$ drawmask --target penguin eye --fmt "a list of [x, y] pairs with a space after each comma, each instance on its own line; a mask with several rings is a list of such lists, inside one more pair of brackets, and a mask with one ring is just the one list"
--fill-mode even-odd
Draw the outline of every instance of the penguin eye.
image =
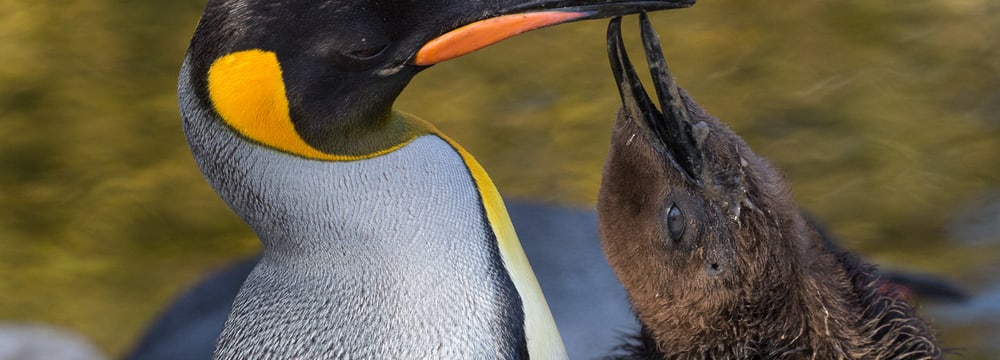
[[356, 71], [367, 69], [374, 65], [379, 57], [387, 52], [386, 49], [389, 48], [389, 44], [385, 42], [373, 42], [358, 44], [356, 46], [337, 49], [332, 49], [331, 59], [345, 70]]
[[378, 56], [389, 46], [384, 44], [382, 45], [348, 51], [343, 54], [355, 60], [368, 60]]
[[674, 202], [667, 211], [666, 219], [666, 223], [668, 231], [672, 240], [676, 241], [680, 240], [684, 233], [686, 226], [686, 222], [683, 214], [678, 206]]

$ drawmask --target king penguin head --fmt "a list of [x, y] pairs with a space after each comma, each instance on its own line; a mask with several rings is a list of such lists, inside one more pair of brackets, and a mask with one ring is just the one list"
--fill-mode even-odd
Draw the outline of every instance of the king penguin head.
[[227, 125], [251, 141], [288, 153], [314, 159], [343, 160], [337, 156], [364, 156], [389, 150], [411, 138], [418, 130], [392, 121], [392, 103], [414, 75], [427, 66], [459, 56], [525, 31], [566, 22], [638, 12], [690, 6], [694, 0], [639, 1], [633, 0], [500, 0], [474, 1], [424, 0], [419, 1], [343, 0], [307, 1], [209, 0], [188, 52], [188, 79], [202, 108], [214, 110]]

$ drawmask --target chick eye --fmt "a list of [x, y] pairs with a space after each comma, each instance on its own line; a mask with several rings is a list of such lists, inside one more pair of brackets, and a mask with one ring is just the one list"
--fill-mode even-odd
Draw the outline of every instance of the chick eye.
[[667, 211], [666, 220], [667, 229], [672, 240], [676, 241], [680, 240], [684, 233], [686, 226], [686, 222], [683, 214], [678, 206], [674, 203]]

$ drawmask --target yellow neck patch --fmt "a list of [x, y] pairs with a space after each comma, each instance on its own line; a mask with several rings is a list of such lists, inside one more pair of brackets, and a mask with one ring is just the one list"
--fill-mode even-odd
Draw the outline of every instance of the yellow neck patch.
[[395, 150], [402, 147], [423, 131], [414, 132], [391, 147], [360, 155], [351, 155], [329, 154], [316, 149], [305, 142], [297, 132], [291, 120], [285, 86], [282, 76], [282, 70], [275, 53], [254, 49], [232, 53], [215, 60], [208, 72], [208, 88], [211, 101], [223, 121], [241, 135], [268, 147], [288, 153], [311, 159], [330, 161], [354, 161], [378, 156]]

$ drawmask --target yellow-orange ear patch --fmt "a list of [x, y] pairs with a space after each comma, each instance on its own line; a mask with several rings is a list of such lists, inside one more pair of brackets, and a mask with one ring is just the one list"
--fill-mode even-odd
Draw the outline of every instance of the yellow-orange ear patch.
[[312, 158], [325, 157], [325, 154], [311, 147], [298, 136], [290, 119], [287, 100], [280, 66], [275, 53], [258, 50], [246, 50], [224, 56], [215, 61], [209, 70], [208, 77], [209, 95], [216, 110], [225, 122], [242, 135], [276, 149]]

